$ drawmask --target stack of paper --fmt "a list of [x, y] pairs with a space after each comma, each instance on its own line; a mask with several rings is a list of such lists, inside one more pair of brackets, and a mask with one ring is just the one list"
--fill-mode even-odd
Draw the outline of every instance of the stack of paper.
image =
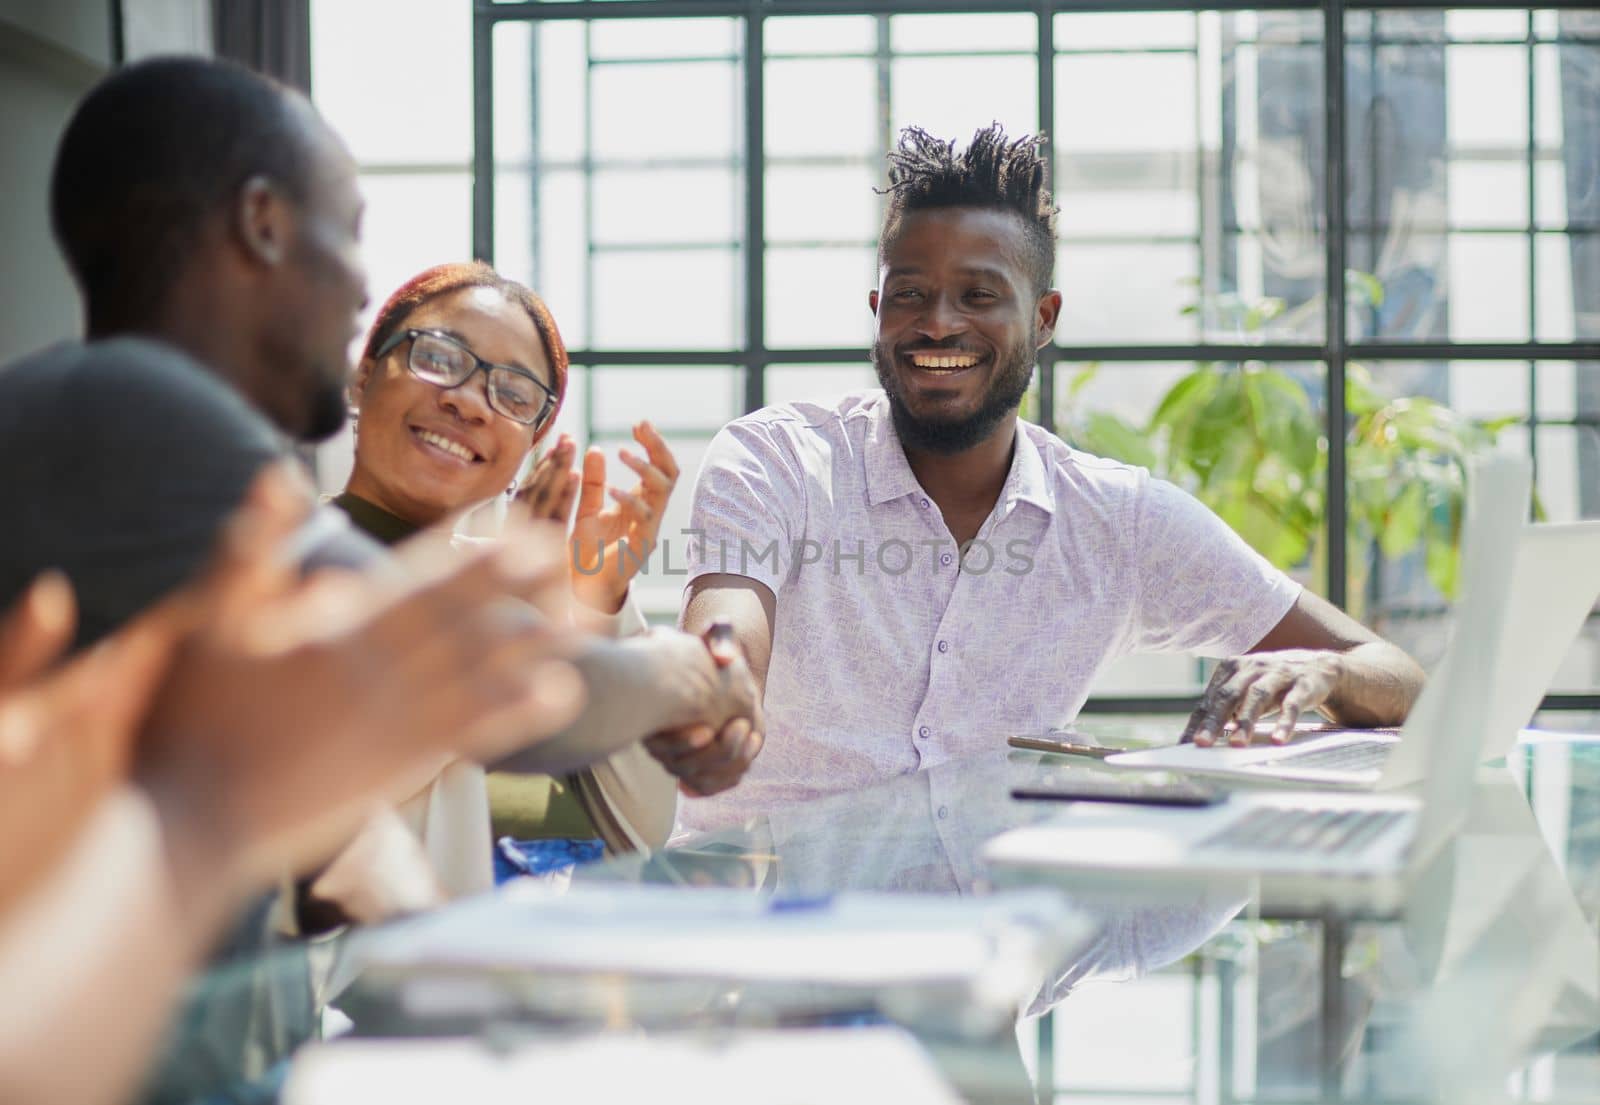
[[470, 966], [744, 981], [831, 983], [856, 986], [971, 979], [1005, 961], [1044, 961], [1069, 950], [1089, 935], [1085, 924], [1054, 891], [1030, 890], [973, 899], [865, 893], [806, 900], [768, 899], [745, 891], [620, 884], [575, 886], [564, 893], [512, 885], [503, 894], [472, 899], [375, 934], [359, 948], [362, 963], [389, 966]]

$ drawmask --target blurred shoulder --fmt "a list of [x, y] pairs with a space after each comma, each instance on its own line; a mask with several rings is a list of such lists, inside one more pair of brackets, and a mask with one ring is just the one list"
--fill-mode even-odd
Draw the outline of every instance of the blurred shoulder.
[[33, 353], [0, 369], [0, 407], [18, 430], [77, 432], [72, 436], [109, 434], [117, 437], [182, 438], [240, 443], [243, 447], [267, 446], [276, 440], [269, 423], [237, 390], [182, 351], [164, 343], [139, 337], [121, 337], [102, 341], [62, 343]]

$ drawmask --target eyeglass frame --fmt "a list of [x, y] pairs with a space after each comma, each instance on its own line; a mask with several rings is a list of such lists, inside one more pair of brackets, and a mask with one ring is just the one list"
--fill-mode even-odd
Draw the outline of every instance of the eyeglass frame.
[[[491, 409], [497, 414], [519, 424], [533, 427], [536, 433], [547, 422], [559, 399], [555, 390], [541, 380], [532, 372], [520, 367], [487, 361], [476, 354], [460, 340], [442, 331], [424, 328], [407, 328], [395, 331], [373, 354], [374, 361], [381, 360], [399, 347], [402, 342], [410, 340], [413, 344], [406, 357], [406, 367], [413, 376], [423, 382], [444, 391], [453, 390], [466, 384], [480, 371], [484, 373], [487, 381], [492, 382], [492, 371], [497, 369], [530, 379], [545, 395], [545, 402], [532, 421], [525, 421], [498, 409], [493, 400], [493, 390], [486, 387], [485, 396]], [[411, 364], [415, 341], [421, 335], [441, 340], [459, 349], [474, 362], [473, 370], [456, 383], [448, 385], [438, 384], [421, 376]]]

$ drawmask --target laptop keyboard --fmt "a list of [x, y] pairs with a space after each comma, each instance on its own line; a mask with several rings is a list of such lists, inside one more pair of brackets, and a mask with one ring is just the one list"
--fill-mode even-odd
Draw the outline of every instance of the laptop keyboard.
[[1357, 851], [1398, 822], [1405, 814], [1398, 810], [1360, 810], [1307, 807], [1303, 808], [1264, 808], [1255, 810], [1223, 827], [1197, 844], [1199, 848], [1247, 849], [1253, 851], [1291, 851], [1338, 855]]
[[1247, 769], [1269, 771], [1288, 767], [1292, 768], [1351, 772], [1382, 769], [1392, 746], [1389, 742], [1361, 741], [1329, 747], [1290, 752], [1246, 765]]

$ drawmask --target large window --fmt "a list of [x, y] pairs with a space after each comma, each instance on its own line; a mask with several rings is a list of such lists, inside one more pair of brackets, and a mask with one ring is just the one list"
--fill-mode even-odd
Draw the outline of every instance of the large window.
[[[762, 403], [824, 397], [873, 383], [865, 357], [885, 149], [907, 123], [959, 140], [994, 119], [1014, 134], [1046, 130], [1061, 213], [1057, 283], [1066, 297], [1056, 345], [1045, 351], [1026, 414], [1077, 443], [1152, 466], [1200, 492], [1254, 543], [1312, 586], [1428, 658], [1440, 651], [1450, 597], [1451, 447], [1523, 449], [1536, 459], [1539, 509], [1549, 518], [1600, 517], [1600, 23], [1590, 5], [1524, 9], [1288, 3], [1275, 8], [1133, 12], [1109, 3], [972, 4], [972, 11], [931, 14], [895, 0], [679, 0], [445, 4], [320, 0], [313, 33], [346, 68], [315, 73], [317, 99], [352, 140], [369, 194], [375, 296], [425, 263], [474, 253], [536, 286], [551, 304], [579, 365], [564, 422], [579, 438], [612, 444], [643, 414], [662, 423], [691, 474], [710, 436], [725, 420]], [[1192, 693], [1204, 672], [1189, 661], [1142, 660], [1107, 674], [1104, 697]], [[1557, 689], [1592, 698], [1600, 685], [1600, 633], [1577, 648]], [[678, 581], [655, 579], [644, 592], [662, 613], [675, 607]], [[1212, 408], [1166, 401], [1210, 389]], [[687, 487], [666, 532], [687, 522]]]

